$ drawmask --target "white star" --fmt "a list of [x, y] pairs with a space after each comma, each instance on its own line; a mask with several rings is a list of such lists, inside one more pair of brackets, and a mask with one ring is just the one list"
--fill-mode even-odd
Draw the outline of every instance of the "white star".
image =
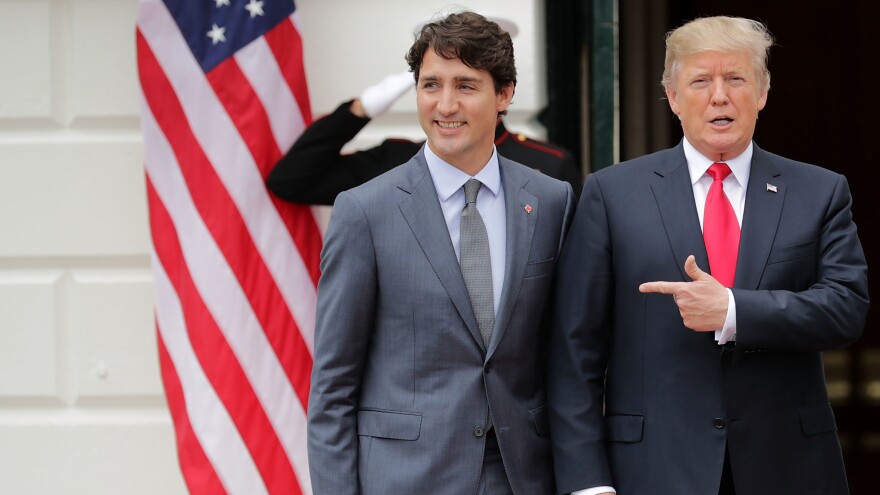
[[212, 39], [212, 44], [215, 45], [221, 42], [226, 42], [225, 33], [225, 27], [220, 27], [216, 24], [213, 24], [212, 29], [207, 32], [207, 36]]
[[218, 8], [225, 5], [226, 6], [230, 6], [230, 0], [215, 0], [216, 6]]
[[252, 19], [258, 15], [263, 16], [264, 15], [263, 6], [264, 2], [260, 0], [249, 0], [249, 3], [244, 7], [250, 14]]

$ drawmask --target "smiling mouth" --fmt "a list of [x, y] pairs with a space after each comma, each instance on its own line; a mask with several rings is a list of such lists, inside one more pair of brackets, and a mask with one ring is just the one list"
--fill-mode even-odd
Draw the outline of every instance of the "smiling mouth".
[[458, 128], [466, 124], [463, 122], [447, 122], [435, 121], [441, 128], [452, 129]]
[[712, 124], [719, 125], [725, 125], [729, 124], [733, 122], [733, 119], [725, 117], [721, 117], [721, 118], [714, 119], [710, 121]]

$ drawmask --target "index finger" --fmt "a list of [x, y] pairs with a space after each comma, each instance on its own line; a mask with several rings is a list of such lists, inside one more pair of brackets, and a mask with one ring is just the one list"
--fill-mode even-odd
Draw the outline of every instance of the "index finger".
[[675, 294], [685, 283], [679, 282], [653, 281], [655, 282], [648, 282], [644, 283], [639, 286], [639, 291], [643, 293], [652, 293]]

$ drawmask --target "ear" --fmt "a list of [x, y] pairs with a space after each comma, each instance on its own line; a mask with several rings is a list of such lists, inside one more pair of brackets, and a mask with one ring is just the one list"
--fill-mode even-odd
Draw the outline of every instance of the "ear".
[[758, 111], [762, 111], [765, 106], [767, 101], [768, 95], [768, 90], [764, 89], [759, 96], [757, 107]]
[[497, 94], [496, 102], [497, 100], [496, 111], [499, 113], [507, 109], [511, 102], [515, 91], [515, 87], [513, 83], [509, 83], [509, 84], [501, 88], [501, 91]]
[[667, 85], [665, 89], [666, 94], [669, 105], [671, 109], [674, 114], [679, 115], [680, 111], [680, 107], [677, 101], [677, 93], [671, 85]]

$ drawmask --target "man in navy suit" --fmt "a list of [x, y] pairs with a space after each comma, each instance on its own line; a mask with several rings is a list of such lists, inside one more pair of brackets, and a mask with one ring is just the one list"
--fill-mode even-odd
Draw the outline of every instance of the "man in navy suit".
[[844, 176], [763, 151], [751, 141], [759, 114], [767, 102], [770, 76], [765, 64], [772, 39], [763, 24], [742, 18], [714, 17], [695, 20], [668, 34], [663, 83], [671, 110], [680, 119], [685, 137], [678, 146], [608, 168], [589, 176], [559, 263], [554, 324], [550, 342], [548, 401], [557, 485], [560, 493], [598, 493], [615, 488], [619, 494], [846, 494], [848, 490], [834, 417], [826, 392], [821, 351], [849, 345], [861, 335], [868, 307], [867, 266], [850, 210], [851, 198]]

